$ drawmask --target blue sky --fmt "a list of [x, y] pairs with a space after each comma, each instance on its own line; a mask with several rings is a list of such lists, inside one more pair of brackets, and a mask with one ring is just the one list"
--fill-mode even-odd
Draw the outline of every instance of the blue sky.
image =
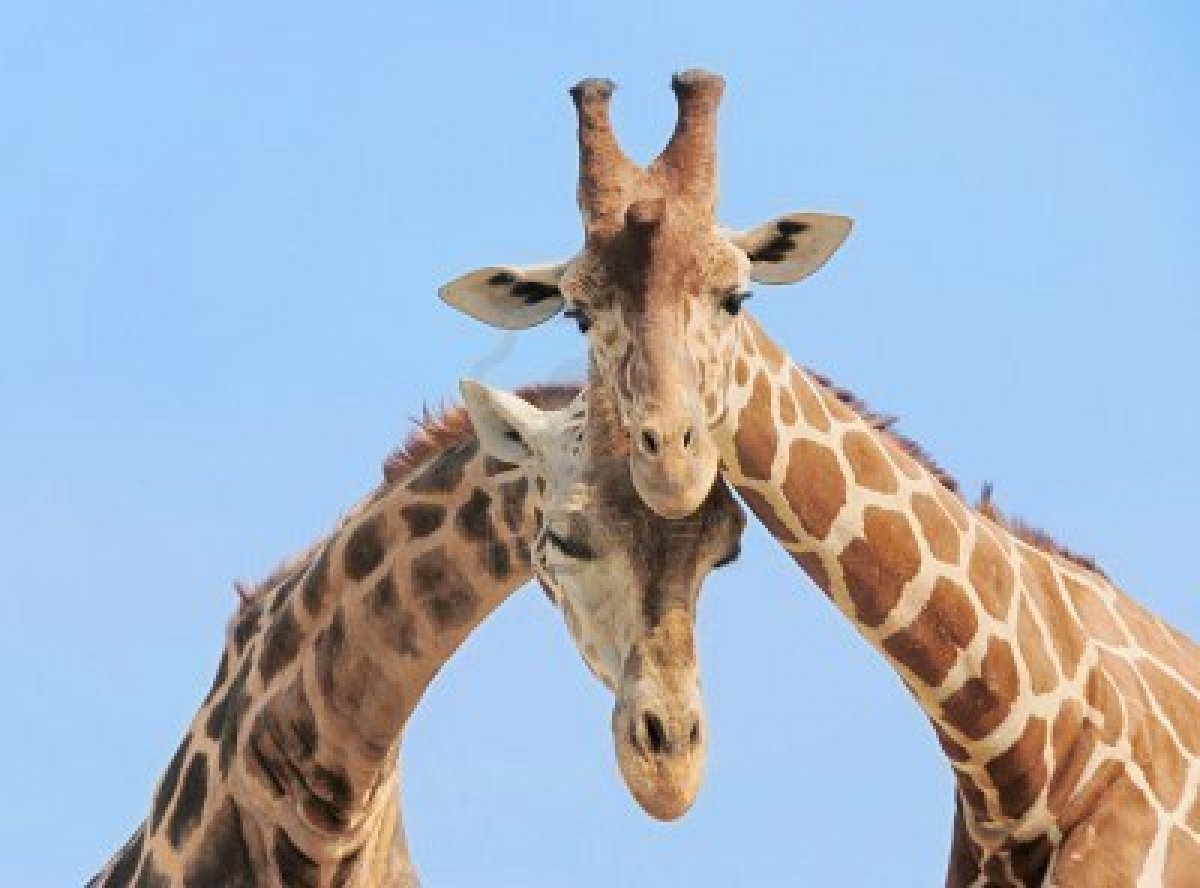
[[[790, 352], [890, 412], [972, 491], [991, 479], [1002, 505], [1095, 556], [1124, 587], [1193, 636], [1200, 635], [1200, 562], [1195, 558], [1200, 310], [1200, 115], [1200, 12], [1187, 3], [692, 3], [335, 4], [10, 4], [0, 16], [0, 325], [0, 593], [7, 622], [0, 646], [5, 880], [24, 887], [82, 882], [130, 832], [214, 671], [235, 577], [255, 578], [315, 536], [377, 481], [379, 462], [423, 404], [451, 396], [466, 373], [503, 385], [581, 373], [582, 343], [568, 321], [509, 339], [448, 311], [433, 296], [438, 283], [481, 264], [554, 258], [578, 245], [570, 84], [588, 74], [618, 79], [615, 119], [630, 154], [651, 157], [673, 126], [669, 73], [699, 64], [728, 76], [722, 127], [723, 217], [741, 227], [782, 211], [821, 208], [853, 215], [859, 224], [838, 259], [806, 284], [760, 292], [754, 312]], [[606, 693], [589, 678], [540, 593], [523, 590], [479, 631], [437, 681], [406, 732], [404, 812], [413, 853], [428, 885], [940, 885], [948, 843], [952, 788], [929, 731], [895, 678], [756, 526], [739, 565], [713, 578], [702, 597], [701, 652], [712, 731], [708, 782], [692, 814], [669, 827], [649, 821], [626, 795], [613, 764]]]

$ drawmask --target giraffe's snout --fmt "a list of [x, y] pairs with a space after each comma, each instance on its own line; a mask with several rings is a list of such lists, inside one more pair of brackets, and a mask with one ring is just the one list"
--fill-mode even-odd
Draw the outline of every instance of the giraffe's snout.
[[717, 475], [719, 456], [698, 410], [656, 407], [643, 410], [633, 427], [630, 469], [634, 485], [639, 495], [650, 508], [664, 518], [677, 519], [692, 514], [701, 504], [711, 489]]

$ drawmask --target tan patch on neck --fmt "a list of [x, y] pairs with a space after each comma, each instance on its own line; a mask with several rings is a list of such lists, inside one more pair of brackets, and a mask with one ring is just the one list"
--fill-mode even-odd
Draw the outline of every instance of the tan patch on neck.
[[890, 464], [869, 433], [858, 429], [852, 429], [843, 436], [842, 442], [843, 450], [850, 464], [857, 482], [864, 487], [883, 493], [894, 493], [898, 487], [896, 478]]
[[1113, 645], [1122, 646], [1126, 643], [1125, 635], [1094, 587], [1077, 582], [1069, 576], [1063, 575], [1063, 581], [1066, 591], [1070, 596], [1076, 612], [1090, 633], [1100, 640]]
[[1066, 843], [1059, 857], [1055, 875], [1060, 885], [1097, 885], [1130, 886], [1137, 884], [1156, 830], [1156, 818], [1144, 794], [1125, 773], [1118, 771], [1109, 775], [1113, 781], [1098, 812], [1089, 819], [1089, 828], [1077, 831]]
[[[778, 444], [778, 435], [775, 422], [739, 422], [735, 433], [734, 444], [742, 472], [748, 477], [764, 481], [770, 479], [772, 463]], [[750, 398], [744, 410], [753, 416], [771, 417], [771, 385], [766, 375], [760, 372], [755, 378]]]
[[931, 552], [936, 559], [948, 564], [956, 564], [959, 557], [960, 533], [933, 496], [919, 492], [912, 495], [912, 507]]
[[1054, 721], [1051, 736], [1053, 759], [1052, 779], [1047, 796], [1047, 805], [1052, 814], [1059, 815], [1074, 792], [1095, 748], [1095, 732], [1091, 725], [1085, 725], [1082, 704], [1068, 698], [1059, 709]]
[[1173, 678], [1165, 672], [1153, 661], [1142, 659], [1137, 662], [1137, 669], [1146, 683], [1151, 693], [1187, 751], [1194, 756], [1200, 756], [1200, 721], [1195, 714], [1196, 700]]
[[1171, 811], [1179, 804], [1189, 764], [1161, 721], [1151, 713], [1134, 732], [1131, 738], [1132, 751], [1136, 760], [1141, 766], [1153, 792], [1163, 807]]
[[864, 536], [851, 541], [839, 556], [848, 590], [860, 621], [871, 628], [881, 625], [900, 598], [904, 587], [916, 574], [920, 565], [920, 553], [908, 518], [901, 513], [868, 505], [863, 514]]
[[1200, 844], [1176, 825], [1172, 830], [1167, 846], [1167, 860], [1164, 872], [1164, 885], [1185, 885], [1200, 874]]
[[969, 580], [981, 602], [991, 616], [1001, 619], [1006, 615], [1011, 601], [1014, 585], [1013, 571], [1006, 557], [990, 534], [984, 528], [978, 528], [969, 566]]
[[1049, 693], [1058, 686], [1059, 680], [1054, 663], [1050, 658], [1045, 647], [1048, 642], [1042, 635], [1032, 616], [1029, 603], [1022, 598], [1018, 606], [1017, 638], [1022, 658], [1026, 665], [1030, 675], [1032, 691], [1037, 694]]
[[784, 387], [777, 388], [778, 410], [779, 420], [783, 425], [791, 427], [795, 422], [797, 415], [796, 406], [794, 398], [790, 391]]
[[1070, 677], [1074, 675], [1083, 652], [1084, 646], [1079, 626], [1070, 615], [1057, 584], [1056, 575], [1046, 556], [1036, 551], [1025, 550], [1021, 555], [1021, 568], [1022, 580], [1028, 592], [1033, 596], [1058, 657], [1063, 676]]
[[829, 417], [808, 381], [804, 379], [798, 369], [794, 367], [791, 369], [790, 388], [798, 403], [806, 424], [820, 432], [829, 432], [831, 425]]
[[788, 502], [792, 504], [805, 531], [818, 539], [824, 539], [846, 501], [847, 491], [841, 468], [836, 456], [830, 449], [807, 439], [798, 439], [791, 445], [787, 474], [783, 486], [783, 493]]

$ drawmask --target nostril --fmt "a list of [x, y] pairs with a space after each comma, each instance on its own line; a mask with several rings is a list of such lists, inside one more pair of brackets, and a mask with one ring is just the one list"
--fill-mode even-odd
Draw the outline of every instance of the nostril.
[[691, 449], [693, 438], [693, 430], [690, 425], [684, 432], [682, 437], [682, 441], [684, 449], [687, 450]]
[[645, 451], [652, 456], [657, 454], [659, 447], [657, 435], [651, 429], [643, 429], [641, 437], [642, 444]]
[[661, 755], [667, 751], [667, 740], [665, 728], [660, 718], [653, 713], [647, 712], [642, 715], [649, 752], [654, 755]]
[[693, 724], [689, 734], [689, 739], [690, 745], [694, 748], [700, 744], [702, 734], [701, 733], [701, 728], [700, 721], [697, 719]]

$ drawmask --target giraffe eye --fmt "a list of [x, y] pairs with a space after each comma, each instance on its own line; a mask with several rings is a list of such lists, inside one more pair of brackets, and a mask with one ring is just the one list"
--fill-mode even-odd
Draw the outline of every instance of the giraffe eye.
[[734, 316], [739, 313], [743, 302], [753, 295], [750, 291], [730, 293], [722, 299], [721, 306], [729, 315]]
[[548, 541], [563, 554], [571, 558], [586, 561], [596, 559], [595, 551], [585, 542], [580, 540], [561, 537], [552, 530], [547, 529], [546, 534]]
[[572, 308], [564, 311], [564, 316], [575, 321], [577, 324], [581, 333], [586, 334], [592, 325], [592, 321], [583, 310], [576, 308]]

